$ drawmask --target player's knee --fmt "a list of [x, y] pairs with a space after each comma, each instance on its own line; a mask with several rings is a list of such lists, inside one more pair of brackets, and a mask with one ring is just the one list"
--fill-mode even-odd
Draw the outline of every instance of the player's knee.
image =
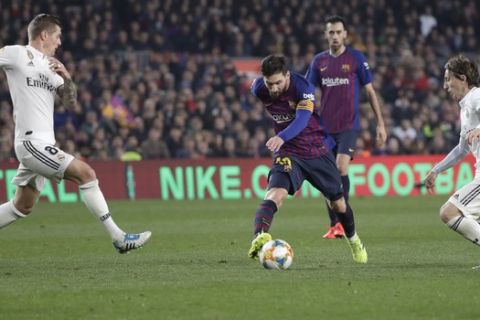
[[337, 164], [337, 168], [341, 176], [349, 175], [348, 174], [348, 163], [347, 165], [343, 164]]
[[339, 199], [334, 201], [330, 201], [330, 205], [333, 211], [335, 212], [342, 213], [346, 212], [346, 203], [343, 197]]
[[95, 170], [85, 163], [83, 168], [82, 169], [80, 177], [81, 182], [79, 183], [84, 184], [97, 179]]
[[283, 201], [288, 195], [288, 191], [282, 188], [273, 188], [266, 192], [267, 193], [264, 198], [266, 200], [270, 200], [276, 203], [277, 208], [280, 208], [283, 203]]
[[77, 184], [80, 185], [96, 180], [96, 174], [94, 170], [86, 163], [80, 160], [74, 159], [67, 169], [64, 175], [65, 179], [72, 181]]
[[97, 179], [95, 170], [89, 166], [87, 164], [88, 168], [86, 170], [85, 174], [88, 180], [91, 181], [95, 180]]
[[458, 209], [452, 204], [448, 202], [447, 202], [440, 208], [439, 215], [442, 222], [447, 223], [452, 219], [459, 215], [460, 213]]
[[339, 172], [341, 176], [349, 175], [348, 174], [348, 172], [350, 161], [351, 160], [349, 155], [343, 154], [339, 154], [336, 160], [336, 165]]

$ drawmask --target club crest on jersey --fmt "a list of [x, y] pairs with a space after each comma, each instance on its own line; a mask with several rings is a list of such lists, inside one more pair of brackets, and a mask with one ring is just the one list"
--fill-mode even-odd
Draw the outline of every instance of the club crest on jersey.
[[283, 170], [284, 172], [288, 172], [292, 170], [292, 166], [291, 159], [288, 157], [276, 157], [275, 162], [275, 164], [278, 164], [283, 166]]
[[343, 72], [349, 72], [351, 68], [349, 64], [342, 64], [341, 69]]

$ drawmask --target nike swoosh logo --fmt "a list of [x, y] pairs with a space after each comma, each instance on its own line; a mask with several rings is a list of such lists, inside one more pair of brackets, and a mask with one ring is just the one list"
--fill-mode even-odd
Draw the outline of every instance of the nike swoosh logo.
[[320, 67], [320, 71], [322, 72], [326, 70], [328, 68], [326, 67]]

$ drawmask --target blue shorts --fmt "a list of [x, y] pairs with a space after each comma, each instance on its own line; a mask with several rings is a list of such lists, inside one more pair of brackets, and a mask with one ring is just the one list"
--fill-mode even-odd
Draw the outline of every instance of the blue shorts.
[[332, 150], [335, 157], [338, 154], [345, 154], [349, 155], [352, 159], [355, 152], [357, 138], [360, 132], [356, 130], [351, 130], [342, 132], [330, 134], [336, 143], [335, 147]]
[[328, 154], [314, 159], [303, 159], [292, 156], [279, 156], [274, 158], [273, 165], [268, 176], [268, 189], [275, 188], [283, 188], [287, 190], [290, 195], [292, 195], [299, 190], [305, 180], [307, 180], [329, 200], [334, 201], [339, 199], [343, 196], [343, 192], [341, 180], [333, 154], [329, 152]]

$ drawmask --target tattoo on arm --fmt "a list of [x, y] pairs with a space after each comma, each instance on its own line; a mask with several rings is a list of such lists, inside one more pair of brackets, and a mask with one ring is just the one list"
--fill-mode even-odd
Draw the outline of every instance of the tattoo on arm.
[[73, 107], [77, 101], [77, 92], [76, 87], [74, 83], [71, 79], [65, 79], [63, 85], [59, 88], [58, 93], [60, 95], [63, 105], [67, 108]]

